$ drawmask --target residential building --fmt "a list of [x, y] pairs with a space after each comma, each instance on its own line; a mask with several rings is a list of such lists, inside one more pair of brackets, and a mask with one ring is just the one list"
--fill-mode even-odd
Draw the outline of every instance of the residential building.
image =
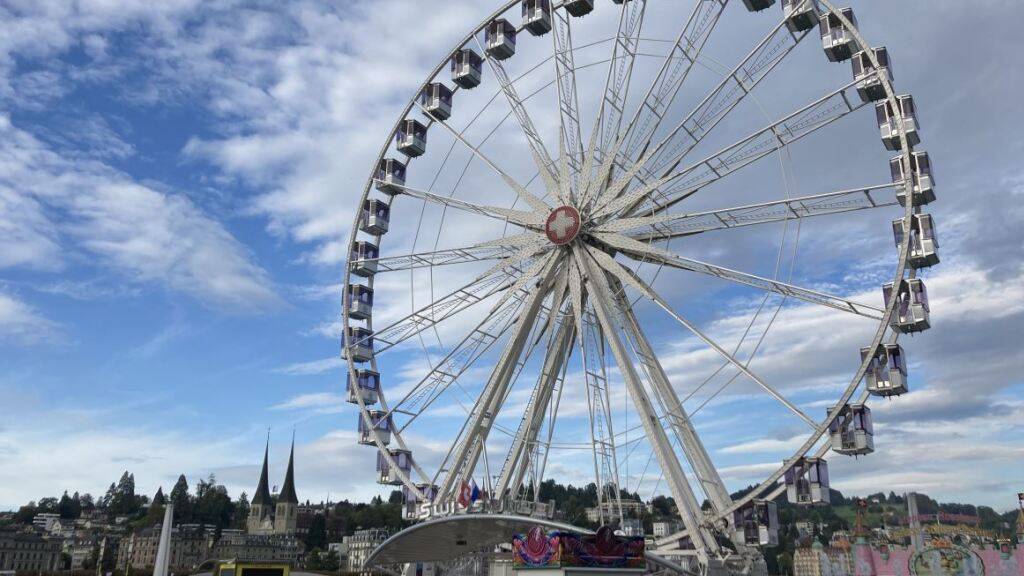
[[236, 558], [248, 561], [279, 562], [285, 562], [294, 565], [302, 554], [304, 549], [302, 542], [293, 534], [249, 534], [241, 530], [222, 530], [220, 539], [213, 545], [211, 557], [218, 558]]
[[[214, 527], [207, 525], [186, 525], [172, 528], [169, 564], [171, 568], [181, 568], [190, 569], [212, 557], [210, 553], [213, 546]], [[118, 548], [117, 563], [119, 567], [129, 566], [134, 569], [145, 569], [153, 567], [155, 563], [162, 527], [159, 525], [136, 531], [122, 541]]]
[[59, 568], [61, 545], [59, 540], [46, 537], [34, 532], [5, 529], [0, 529], [0, 570], [27, 571], [52, 571]]
[[849, 550], [843, 550], [824, 546], [815, 540], [811, 546], [798, 548], [794, 551], [793, 562], [793, 576], [853, 576], [853, 569], [852, 556]]
[[[600, 507], [587, 508], [585, 511], [586, 517], [589, 522], [595, 523], [600, 522], [602, 515], [606, 521], [610, 518], [617, 518], [619, 515], [618, 503], [611, 501], [601, 502]], [[628, 518], [640, 518], [647, 510], [645, 505], [642, 501], [630, 499], [621, 499], [621, 509], [623, 517]]]
[[357, 530], [353, 535], [344, 537], [343, 544], [347, 546], [348, 556], [346, 565], [348, 570], [352, 572], [359, 572], [363, 570], [363, 564], [373, 550], [385, 541], [389, 536], [388, 531], [381, 529], [365, 529], [361, 530]]
[[817, 529], [820, 529], [820, 525], [815, 522], [807, 520], [803, 520], [801, 521], [797, 521], [794, 525], [800, 537], [806, 537], [814, 534]]
[[60, 515], [56, 513], [38, 513], [33, 518], [32, 525], [42, 531], [50, 531], [54, 522], [60, 521]]
[[655, 521], [652, 526], [653, 534], [656, 538], [662, 538], [683, 530], [683, 525], [681, 521], [677, 520], [668, 520], [666, 521]]

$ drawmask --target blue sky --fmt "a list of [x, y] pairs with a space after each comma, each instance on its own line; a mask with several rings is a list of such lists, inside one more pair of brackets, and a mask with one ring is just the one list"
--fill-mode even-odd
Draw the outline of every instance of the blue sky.
[[[272, 467], [282, 479], [288, 436], [296, 430], [300, 498], [366, 498], [375, 493], [372, 450], [354, 446], [355, 410], [340, 399], [343, 370], [336, 358], [341, 275], [354, 206], [378, 149], [411, 93], [460, 38], [491, 9], [483, 3], [398, 0], [278, 3], [8, 0], [0, 3], [0, 299], [0, 509], [68, 490], [101, 492], [126, 469], [134, 471], [140, 491], [153, 492], [184, 472], [194, 479], [212, 472], [234, 492], [253, 489], [266, 428], [272, 427]], [[1014, 104], [1023, 82], [1005, 44], [1022, 9], [1014, 0], [962, 2], [853, 2], [866, 37], [891, 49], [898, 90], [913, 93], [921, 110], [924, 144], [937, 167], [939, 202], [928, 207], [938, 222], [944, 263], [925, 274], [933, 301], [934, 330], [905, 341], [915, 373], [911, 395], [878, 405], [879, 451], [856, 462], [832, 455], [834, 483], [851, 492], [918, 489], [934, 496], [1009, 508], [1024, 483], [1024, 392], [1018, 343], [1024, 314], [1021, 143], [1022, 113]], [[866, 325], [810, 307], [786, 305], [753, 365], [809, 410], [822, 412], [853, 370]], [[887, 213], [806, 224], [793, 279], [878, 305], [880, 283], [894, 260]], [[760, 479], [799, 442], [797, 422], [741, 382], [695, 419], [732, 488]], [[789, 185], [802, 194], [884, 182], [887, 159], [867, 109], [823, 137], [792, 147]], [[719, 146], [849, 80], [849, 65], [827, 65], [814, 37], [807, 39], [735, 121], [722, 125]], [[761, 294], [671, 271], [655, 284], [682, 310], [732, 347]], [[683, 114], [734, 61], [779, 20], [775, 10], [751, 16], [734, 0], [673, 114]], [[681, 395], [717, 366], [718, 359], [648, 304], [638, 308]], [[782, 226], [695, 239], [678, 251], [751, 272], [771, 274]], [[441, 216], [401, 199], [395, 209], [404, 226], [388, 236], [396, 253], [423, 240], [409, 232], [419, 217], [443, 247], [491, 237], [486, 223]], [[697, 211], [733, 193], [735, 202], [779, 197], [779, 162], [767, 159], [689, 205]], [[451, 400], [417, 433], [429, 462], [456, 430], [458, 407]], [[381, 282], [382, 317], [408, 314], [411, 282], [422, 306], [422, 276]], [[471, 163], [461, 198], [510, 202], [508, 192], [478, 163]], [[422, 374], [423, 352], [410, 346], [385, 359], [385, 387]], [[455, 100], [457, 111], [484, 109], [491, 128], [507, 110], [501, 100], [486, 108], [494, 83]], [[486, 146], [518, 176], [530, 167], [516, 135]], [[683, 13], [662, 0], [647, 28], [653, 38], [673, 38]], [[599, 0], [599, 10], [579, 23], [580, 39], [614, 25], [613, 4]], [[658, 490], [657, 473], [639, 477], [648, 455], [641, 447], [628, 462], [631, 482], [648, 494]], [[603, 65], [580, 75], [583, 109], [603, 84]], [[551, 41], [530, 39], [510, 67], [537, 61]], [[563, 480], [581, 482], [578, 454], [566, 456], [553, 471]], [[568, 439], [583, 439], [583, 415], [568, 411], [563, 432]], [[447, 342], [480, 318], [469, 313], [438, 336]], [[451, 145], [437, 132], [431, 134], [432, 155]], [[550, 137], [553, 117], [538, 109], [538, 123]], [[422, 189], [432, 184], [425, 169], [409, 181]], [[449, 168], [436, 185], [452, 187], [457, 172]], [[434, 280], [440, 291], [468, 275]], [[596, 60], [599, 46], [577, 58]], [[525, 398], [513, 393], [510, 414]], [[528, 76], [519, 91], [540, 85]]]

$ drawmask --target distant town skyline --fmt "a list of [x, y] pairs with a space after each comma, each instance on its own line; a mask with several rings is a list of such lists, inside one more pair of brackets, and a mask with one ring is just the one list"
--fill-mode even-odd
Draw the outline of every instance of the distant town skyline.
[[[181, 473], [197, 480], [212, 474], [234, 495], [254, 492], [270, 425], [269, 477], [284, 479], [293, 429], [301, 499], [368, 501], [395, 488], [376, 484], [374, 448], [356, 445], [357, 410], [344, 399], [345, 370], [338, 355], [340, 283], [357, 195], [393, 122], [429, 71], [488, 11], [488, 3], [401, 0], [307, 1], [252, 8], [202, 0], [93, 2], [39, 1], [0, 4], [0, 274], [0, 511], [72, 489], [99, 495], [125, 470], [134, 472], [141, 495], [169, 489]], [[914, 93], [941, 195], [930, 209], [939, 224], [944, 262], [926, 275], [935, 329], [905, 340], [913, 375], [910, 394], [874, 404], [878, 450], [858, 459], [830, 455], [833, 488], [855, 494], [919, 490], [943, 501], [963, 501], [1010, 511], [1024, 485], [1024, 361], [1018, 347], [1024, 315], [1024, 174], [1020, 66], [1006, 39], [1017, 37], [1017, 2], [871, 2], [853, 1], [865, 33], [890, 48], [899, 90]], [[804, 429], [760, 417], [766, 404], [738, 391], [694, 418], [731, 491], [762, 480], [805, 439]], [[754, 363], [790, 388], [799, 406], [819, 418], [835, 400], [834, 388], [858, 361], [859, 334], [831, 330], [814, 310], [792, 306], [780, 335], [808, 356], [797, 368], [781, 347], [767, 347]], [[848, 249], [839, 254], [816, 253], [813, 230], [799, 249], [812, 261], [796, 273], [814, 287], [854, 286], [851, 296], [880, 303], [879, 261], [852, 256], [862, 243], [892, 257], [892, 232], [885, 222], [873, 237], [837, 229]], [[750, 294], [697, 288], [679, 295], [709, 332], [729, 343], [738, 338], [753, 306]], [[654, 322], [652, 331], [678, 382], [712, 364], [699, 342]], [[383, 385], [402, 385], [426, 362], [419, 350], [397, 350]], [[646, 497], [665, 487], [644, 471], [645, 452], [624, 463], [623, 473]], [[707, 246], [753, 266], [767, 262], [763, 253], [725, 242]], [[568, 456], [551, 468], [560, 483], [585, 484], [587, 474]], [[726, 17], [767, 27], [777, 16], [752, 15], [734, 1]], [[406, 285], [379, 287], [394, 311], [409, 304]], [[876, 154], [885, 156], [869, 111], [863, 117]], [[849, 64], [826, 69], [838, 86], [850, 81]], [[439, 419], [437, 430], [451, 433], [464, 417]], [[576, 432], [586, 427], [585, 409], [570, 415]], [[626, 404], [619, 386], [614, 407]], [[437, 460], [448, 447], [431, 446]], [[819, 44], [812, 53], [824, 66]]]

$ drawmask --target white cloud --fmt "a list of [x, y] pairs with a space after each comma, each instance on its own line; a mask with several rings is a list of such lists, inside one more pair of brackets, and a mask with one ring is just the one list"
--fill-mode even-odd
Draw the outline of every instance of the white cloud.
[[0, 342], [11, 342], [17, 344], [33, 344], [52, 339], [57, 336], [59, 330], [57, 324], [40, 315], [35, 309], [7, 293], [0, 292]]
[[277, 369], [276, 372], [288, 375], [311, 375], [320, 374], [338, 369], [344, 366], [345, 362], [339, 357], [332, 357], [323, 359], [291, 364]]

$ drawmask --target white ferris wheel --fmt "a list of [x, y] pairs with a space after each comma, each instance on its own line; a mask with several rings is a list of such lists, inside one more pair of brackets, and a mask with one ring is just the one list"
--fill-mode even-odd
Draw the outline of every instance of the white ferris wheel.
[[[656, 540], [661, 549], [686, 548], [704, 567], [736, 549], [777, 543], [775, 499], [784, 493], [796, 505], [822, 505], [830, 501], [827, 459], [863, 455], [875, 450], [869, 398], [898, 396], [908, 390], [907, 361], [898, 337], [929, 328], [927, 293], [917, 271], [938, 263], [934, 224], [923, 208], [934, 199], [929, 154], [919, 150], [919, 126], [912, 96], [896, 93], [888, 51], [862, 37], [851, 8], [834, 7], [831, 0], [506, 0], [447, 53], [423, 82], [389, 134], [359, 200], [344, 281], [342, 353], [348, 364], [348, 400], [359, 407], [358, 442], [376, 448], [379, 481], [403, 489], [407, 518], [426, 520], [474, 513], [550, 517], [558, 513], [540, 497], [540, 482], [561, 474], [588, 478], [597, 488], [599, 523], [616, 525], [624, 520], [621, 492], [656, 485], [676, 502], [683, 530]], [[724, 465], [707, 443], [720, 419], [695, 420], [699, 412], [725, 414], [738, 396], [759, 404], [738, 418], [796, 431], [802, 440], [743, 497], [733, 499], [723, 480]], [[859, 346], [836, 351], [852, 370], [824, 388], [829, 400], [811, 411], [793, 399], [805, 351], [780, 334], [794, 309], [812, 320], [823, 341], [836, 334], [860, 334]], [[842, 273], [838, 260], [871, 249], [886, 284], [871, 301], [863, 301], [862, 274]], [[718, 336], [706, 327], [739, 302], [750, 302], [736, 332]], [[688, 355], [704, 364], [680, 363], [673, 345], [684, 339], [700, 346]], [[765, 349], [788, 362], [758, 364]], [[715, 261], [731, 254], [736, 265]]]

